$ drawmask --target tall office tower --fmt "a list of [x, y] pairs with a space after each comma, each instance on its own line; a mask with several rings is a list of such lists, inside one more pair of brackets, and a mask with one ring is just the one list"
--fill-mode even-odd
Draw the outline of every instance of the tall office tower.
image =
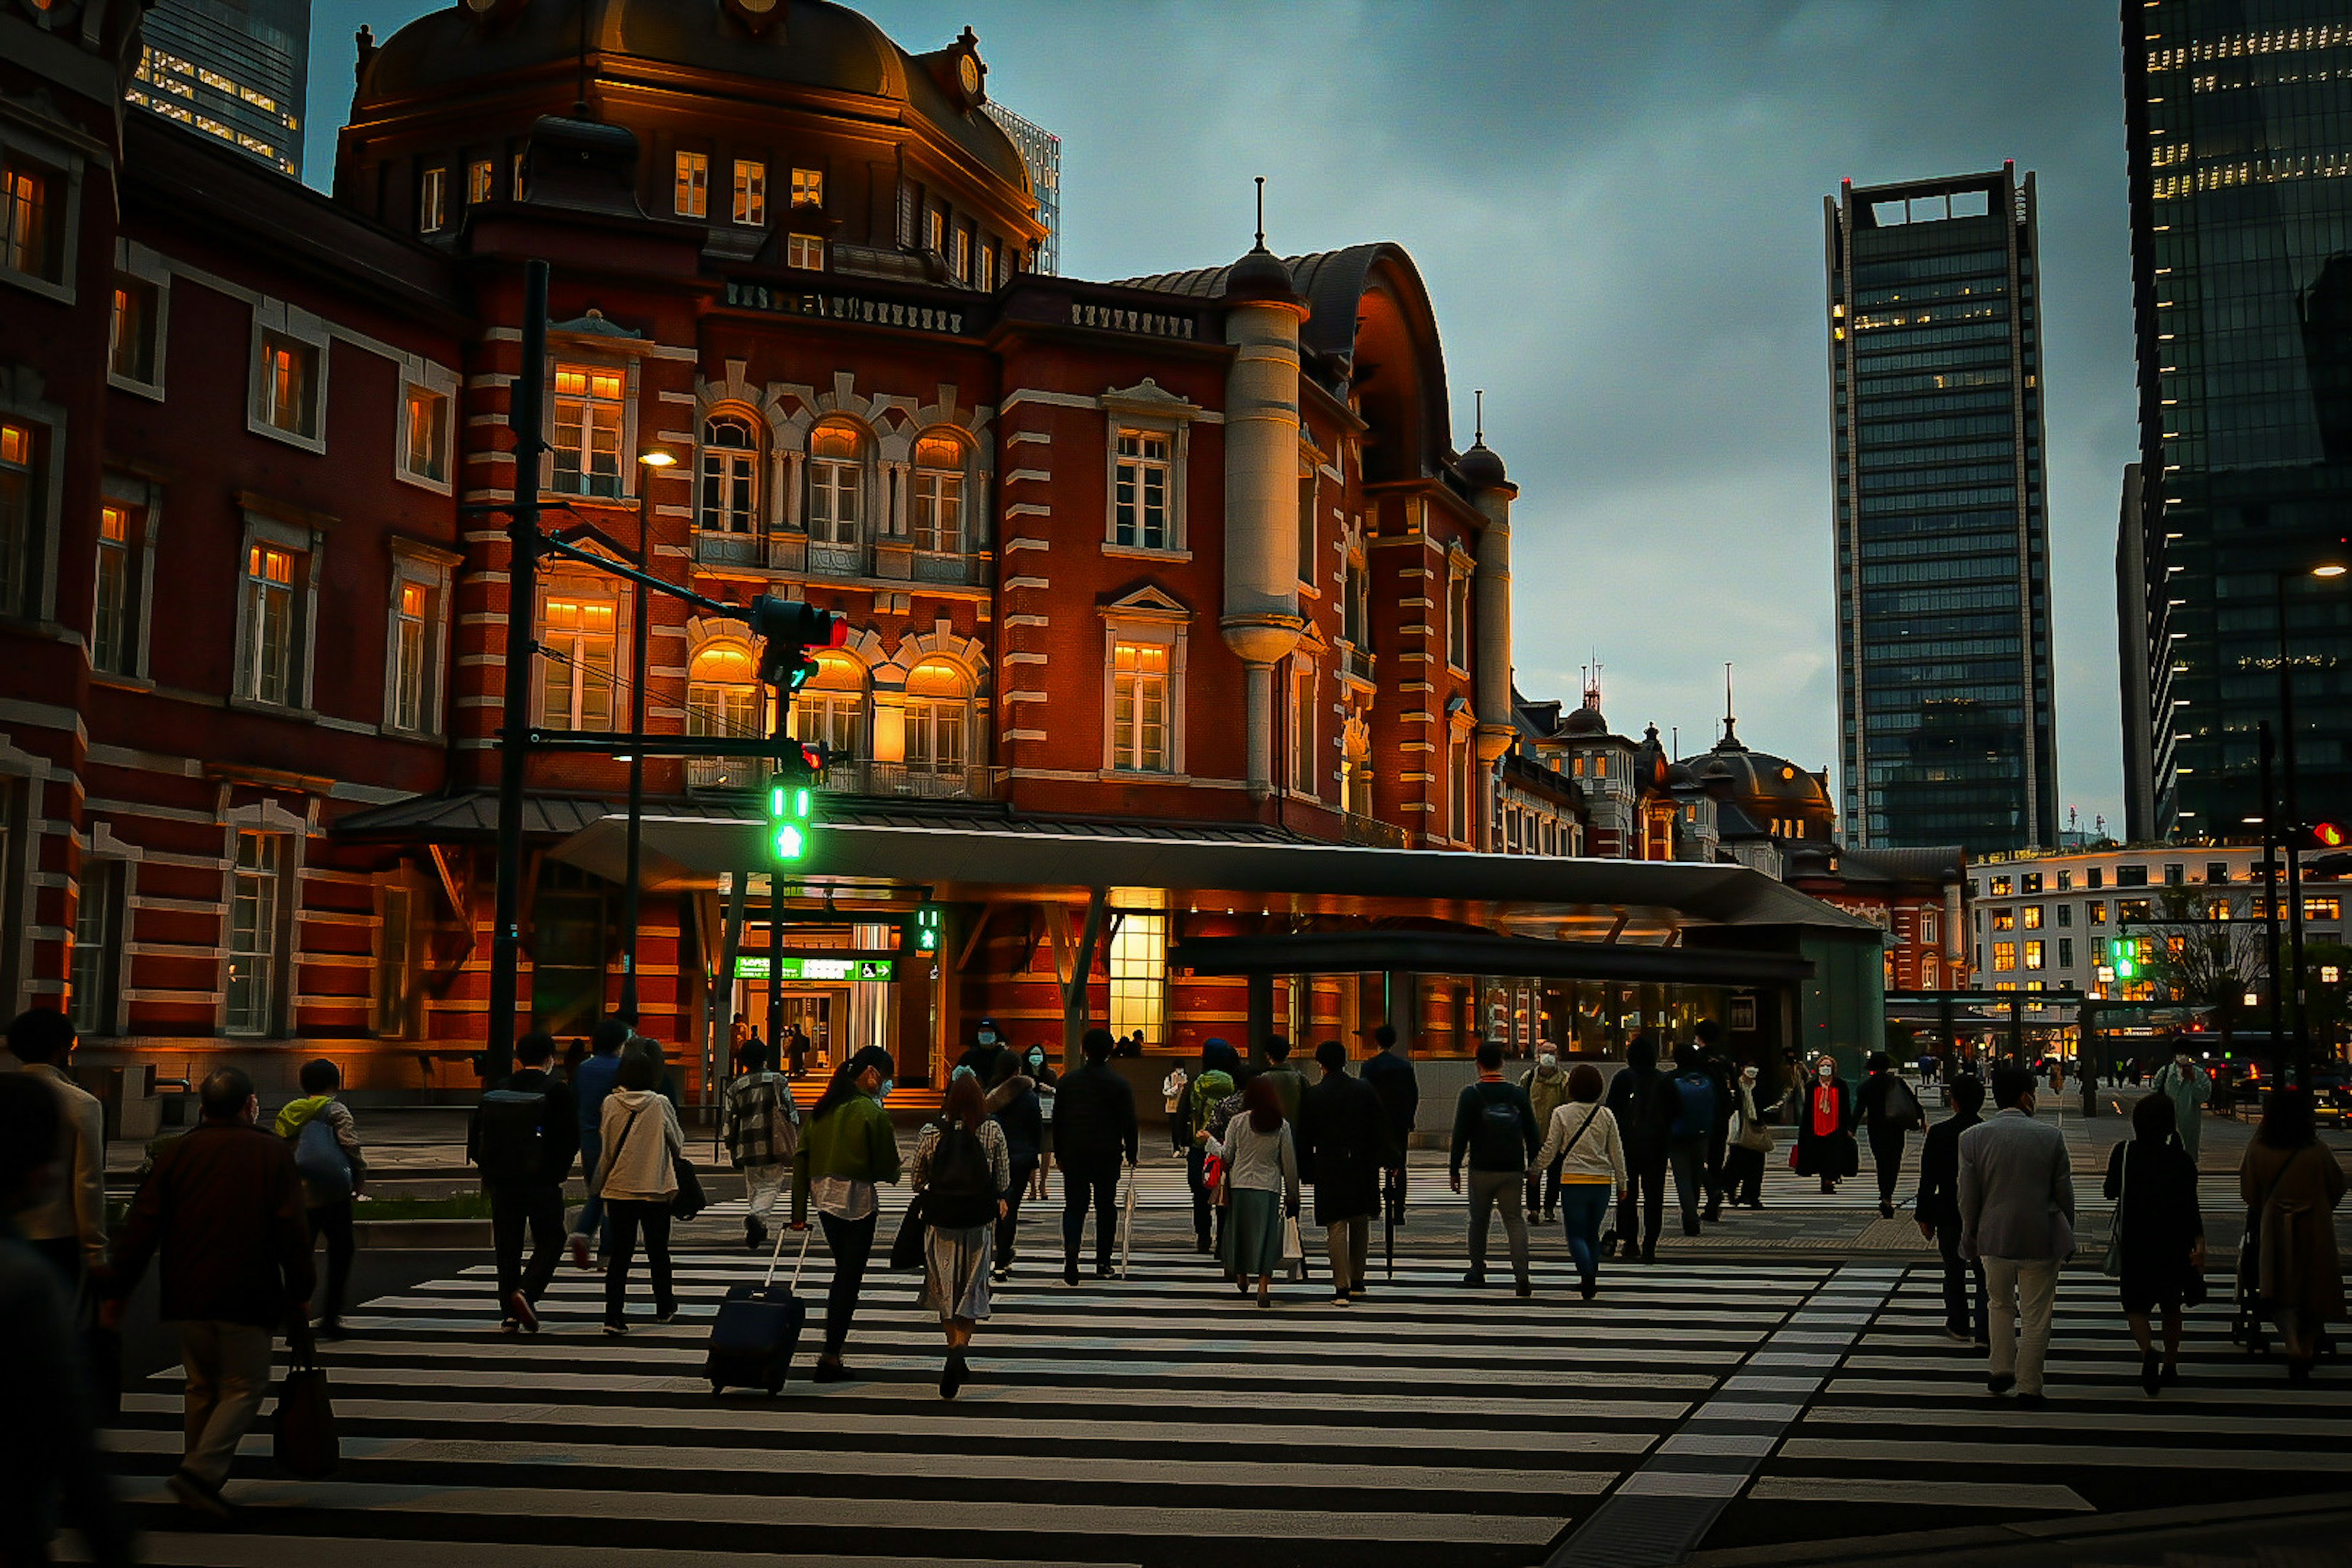
[[2335, 542], [2352, 523], [2352, 12], [2337, 0], [2124, 0], [2122, 24], [2140, 400], [2142, 579], [2168, 586], [2170, 695], [2126, 722], [2175, 736], [2175, 754], [2150, 753], [2152, 796], [2178, 796], [2150, 828], [2200, 837], [2239, 833], [2260, 810], [2258, 724], [2280, 725], [2280, 669], [2293, 680], [2300, 804], [2308, 814], [2352, 809], [2352, 587], [2310, 577], [2308, 568], [2341, 555]]
[[1061, 139], [1033, 122], [992, 100], [985, 105], [985, 110], [1007, 133], [1022, 155], [1031, 174], [1039, 218], [1045, 230], [1033, 271], [1055, 276], [1060, 272], [1058, 248], [1058, 205], [1061, 162]]
[[1993, 173], [1861, 188], [1847, 181], [1825, 206], [1837, 562], [1843, 815], [1849, 842], [1864, 847], [1963, 844], [1972, 854], [2053, 844], [2057, 823], [2034, 181], [2008, 164]]
[[2124, 472], [2116, 550], [2118, 651], [2121, 678], [2126, 841], [2137, 843], [2160, 837], [2178, 809], [2177, 741], [2171, 721], [2174, 656], [2170, 616], [2171, 587], [2160, 571], [2152, 575], [2149, 567], [2157, 558], [2147, 548], [2144, 531], [2147, 515], [2140, 466], [2134, 462]]
[[310, 20], [310, 0], [155, 0], [143, 23], [144, 54], [129, 100], [221, 139], [290, 175], [300, 178]]

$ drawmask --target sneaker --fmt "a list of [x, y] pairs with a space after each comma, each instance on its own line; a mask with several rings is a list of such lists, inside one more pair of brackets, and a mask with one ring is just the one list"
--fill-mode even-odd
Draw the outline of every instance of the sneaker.
[[521, 1289], [517, 1289], [509, 1293], [505, 1300], [510, 1322], [518, 1324], [535, 1334], [540, 1331], [541, 1323], [535, 1310]]
[[608, 1321], [604, 1323], [602, 1331], [604, 1335], [616, 1337], [624, 1335], [628, 1331], [625, 1322], [619, 1321]]
[[813, 1373], [814, 1381], [822, 1384], [838, 1383], [850, 1380], [854, 1373], [838, 1359], [820, 1359], [815, 1365]]
[[2005, 1394], [2015, 1387], [2016, 1379], [2013, 1373], [1996, 1373], [1988, 1375], [1987, 1385], [1990, 1392], [1996, 1396]]
[[1066, 1287], [1076, 1288], [1080, 1282], [1078, 1271], [1075, 1264], [1066, 1266], [1062, 1275], [1062, 1280]]
[[185, 1506], [215, 1520], [226, 1521], [235, 1518], [238, 1511], [236, 1506], [223, 1498], [217, 1489], [184, 1468], [179, 1468], [167, 1479], [166, 1488], [175, 1499]]
[[1484, 1287], [1486, 1282], [1486, 1277], [1484, 1271], [1474, 1269], [1464, 1277], [1462, 1283], [1466, 1287], [1475, 1288]]
[[588, 1239], [583, 1234], [574, 1234], [568, 1238], [568, 1245], [572, 1261], [575, 1267], [585, 1270], [591, 1267], [588, 1247]]
[[1942, 1331], [1943, 1335], [1948, 1341], [1965, 1347], [1972, 1343], [1971, 1336], [1968, 1331], [1955, 1328], [1946, 1325]]

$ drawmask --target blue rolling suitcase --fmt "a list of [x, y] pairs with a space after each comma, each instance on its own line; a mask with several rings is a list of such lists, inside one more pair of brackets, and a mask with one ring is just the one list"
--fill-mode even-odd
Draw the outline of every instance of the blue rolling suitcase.
[[764, 1388], [772, 1397], [781, 1392], [805, 1322], [806, 1306], [793, 1294], [805, 1261], [811, 1231], [806, 1231], [791, 1285], [778, 1289], [772, 1282], [788, 1227], [780, 1226], [767, 1273], [761, 1284], [731, 1286], [719, 1308], [710, 1333], [705, 1371], [714, 1395], [731, 1386]]

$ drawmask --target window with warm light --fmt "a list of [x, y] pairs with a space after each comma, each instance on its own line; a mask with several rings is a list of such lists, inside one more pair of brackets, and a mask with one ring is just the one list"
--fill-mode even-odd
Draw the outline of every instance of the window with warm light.
[[446, 483], [449, 478], [449, 416], [452, 404], [448, 395], [413, 383], [404, 389], [403, 418], [404, 429], [404, 468], [409, 476], [436, 483]]
[[933, 434], [916, 442], [913, 491], [912, 544], [916, 550], [944, 553], [960, 553], [963, 547], [964, 471], [965, 452], [961, 443], [952, 437]]
[[789, 268], [805, 270], [824, 270], [825, 264], [825, 242], [818, 237], [794, 234], [787, 237], [786, 259]]
[[1113, 649], [1112, 766], [1118, 771], [1164, 773], [1172, 771], [1170, 740], [1170, 649], [1167, 645], [1118, 641]]
[[425, 731], [432, 647], [432, 590], [426, 584], [406, 580], [396, 585], [392, 650], [394, 663], [389, 722], [395, 729], [414, 733]]
[[824, 197], [824, 176], [821, 171], [796, 167], [792, 170], [792, 203], [796, 207], [822, 207]]
[[[765, 735], [763, 691], [757, 682], [756, 658], [748, 643], [713, 640], [697, 651], [688, 668], [687, 732], [691, 736], [740, 739]], [[690, 769], [695, 784], [703, 787], [733, 787], [756, 785], [761, 765], [755, 758], [698, 758]]]
[[307, 439], [316, 438], [319, 426], [315, 395], [319, 350], [315, 344], [276, 332], [261, 333], [261, 416], [267, 424], [286, 434]]
[[54, 172], [26, 160], [12, 150], [0, 150], [0, 264], [10, 271], [55, 282], [60, 270], [58, 236], [58, 195], [63, 185]]
[[40, 489], [35, 465], [37, 444], [31, 425], [0, 419], [0, 614], [19, 615], [28, 613], [26, 599], [34, 579], [31, 559], [38, 516]]
[[614, 498], [623, 494], [623, 446], [625, 373], [617, 368], [558, 364], [554, 376], [554, 487], [557, 490], [578, 495]]
[[1126, 1036], [1139, 1033], [1147, 1042], [1159, 1043], [1166, 1040], [1166, 967], [1168, 916], [1162, 910], [1121, 907], [1110, 934], [1108, 956], [1109, 973], [1109, 1026], [1115, 1035]]
[[2044, 907], [2040, 905], [2030, 905], [2022, 907], [2023, 928], [2027, 930], [2038, 930], [2042, 928], [2044, 920]]
[[613, 599], [555, 592], [545, 599], [541, 630], [541, 721], [551, 727], [606, 731], [614, 727], [619, 657], [618, 606]]
[[478, 204], [493, 199], [496, 184], [495, 163], [489, 159], [481, 159], [471, 162], [468, 166], [467, 202], [471, 204]]
[[118, 276], [113, 293], [110, 371], [114, 378], [150, 386], [156, 381], [160, 290], [154, 283], [140, 279]]
[[700, 456], [699, 526], [707, 531], [748, 535], [756, 531], [758, 510], [758, 444], [755, 432], [749, 419], [731, 414], [713, 416], [705, 422]]
[[419, 231], [428, 233], [438, 231], [446, 226], [447, 210], [446, 195], [447, 170], [436, 167], [424, 170], [420, 175], [417, 210]]
[[254, 701], [285, 705], [292, 699], [292, 663], [296, 640], [296, 552], [272, 545], [257, 543], [250, 546], [245, 584], [245, 618], [247, 632], [247, 658], [239, 694]]
[[763, 226], [767, 220], [766, 165], [762, 161], [737, 160], [733, 165], [732, 219], [736, 225], [747, 226]]
[[865, 693], [862, 671], [856, 662], [842, 654], [818, 654], [818, 670], [793, 698], [792, 709], [792, 735], [803, 743], [823, 745], [835, 758], [855, 758], [864, 754]]
[[1992, 915], [1992, 929], [1996, 931], [2009, 931], [2016, 929], [2016, 912], [2011, 910], [1996, 910]]
[[2029, 970], [2041, 970], [2046, 967], [2045, 959], [2046, 943], [2041, 940], [2032, 940], [2024, 943], [2024, 967]]
[[90, 658], [94, 669], [115, 675], [135, 675], [137, 654], [132, 614], [135, 581], [131, 558], [133, 525], [131, 509], [119, 503], [102, 506], [98, 543]]
[[926, 248], [936, 254], [945, 255], [946, 216], [937, 205], [926, 209], [925, 215], [926, 226], [925, 232]]
[[701, 218], [708, 216], [709, 155], [701, 153], [677, 152], [674, 157], [674, 213], [680, 216]]
[[997, 278], [996, 249], [992, 244], [982, 243], [979, 247], [976, 258], [976, 286], [982, 292], [992, 292], [995, 289]]
[[812, 542], [838, 544], [856, 543], [859, 538], [864, 454], [860, 433], [855, 426], [836, 422], [818, 426], [810, 435], [808, 518]]
[[2017, 966], [2017, 944], [2013, 942], [1997, 942], [1994, 945], [1994, 957], [1993, 969], [2000, 971], [2014, 970]]
[[961, 283], [971, 281], [972, 237], [968, 226], [959, 225], [954, 233], [951, 263], [951, 274], [955, 280]]
[[227, 1033], [237, 1035], [269, 1035], [278, 1032], [278, 981], [283, 963], [284, 931], [280, 916], [287, 836], [279, 833], [238, 831], [231, 884], [225, 1026]]
[[1118, 438], [1113, 543], [1145, 549], [1169, 548], [1170, 438], [1163, 433], [1145, 431], [1122, 431]]
[[966, 761], [966, 742], [971, 706], [970, 682], [961, 670], [942, 661], [929, 659], [910, 671], [906, 680], [906, 762], [911, 772], [947, 775], [962, 773]]

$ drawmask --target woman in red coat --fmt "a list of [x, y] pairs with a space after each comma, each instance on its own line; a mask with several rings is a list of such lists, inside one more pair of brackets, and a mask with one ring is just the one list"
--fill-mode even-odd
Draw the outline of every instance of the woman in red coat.
[[1823, 1194], [1835, 1193], [1837, 1182], [1858, 1172], [1858, 1152], [1854, 1136], [1855, 1100], [1852, 1087], [1837, 1076], [1835, 1061], [1826, 1054], [1817, 1060], [1813, 1080], [1791, 1088], [1797, 1140], [1792, 1157], [1792, 1167], [1798, 1174], [1818, 1176]]

